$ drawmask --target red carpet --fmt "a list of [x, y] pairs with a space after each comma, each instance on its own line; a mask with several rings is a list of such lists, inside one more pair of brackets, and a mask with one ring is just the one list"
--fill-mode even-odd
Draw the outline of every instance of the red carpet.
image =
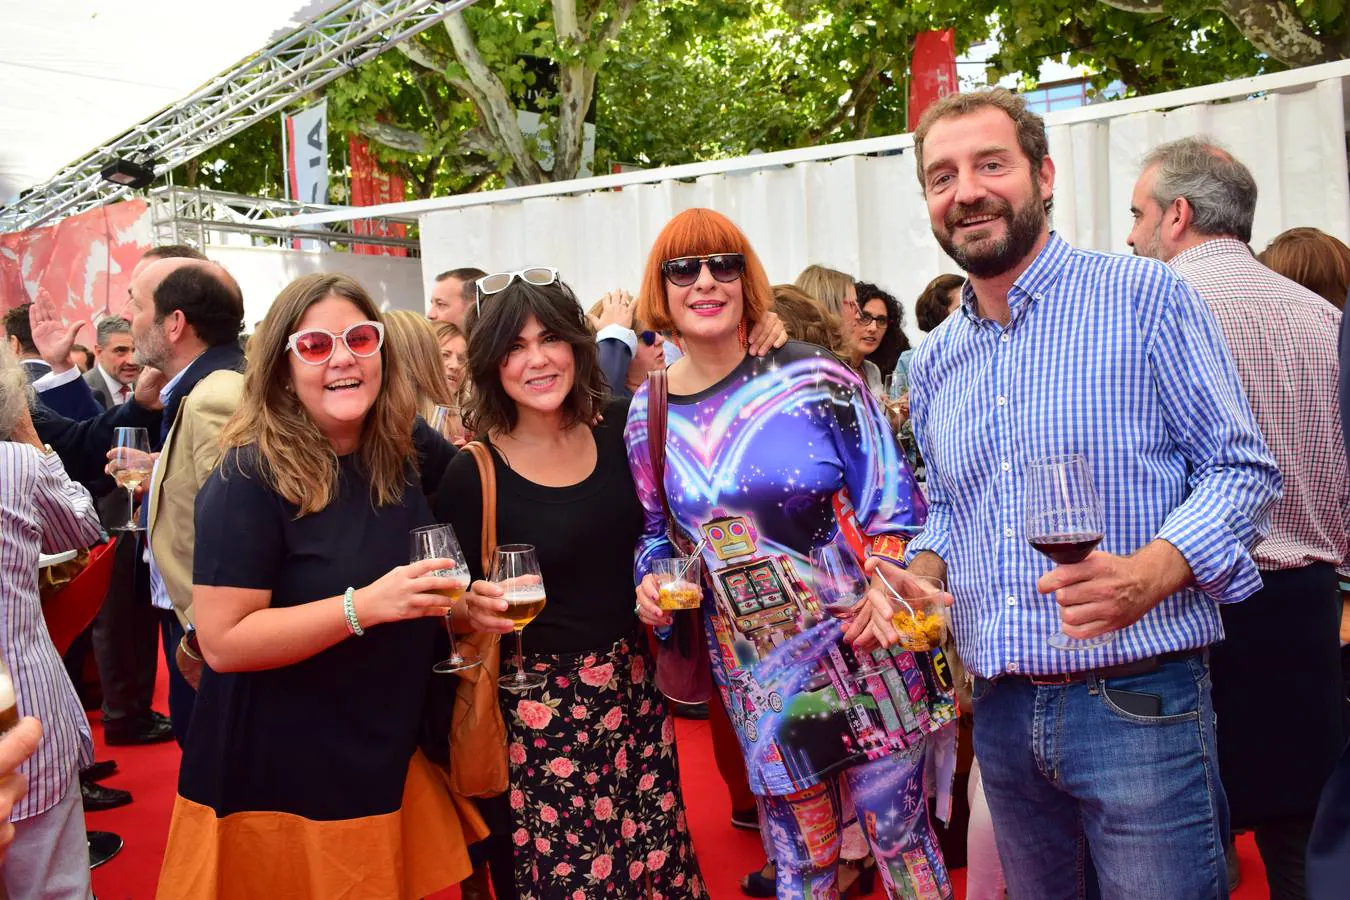
[[[134, 803], [117, 810], [87, 815], [88, 828], [116, 832], [126, 840], [125, 848], [117, 857], [93, 873], [93, 888], [99, 900], [147, 900], [153, 898], [174, 798], [179, 760], [177, 744], [169, 743], [146, 747], [104, 747], [98, 716], [92, 718], [97, 759], [117, 759], [121, 771], [104, 783], [133, 792]], [[733, 900], [742, 896], [737, 885], [742, 875], [762, 863], [763, 855], [758, 835], [729, 827], [730, 804], [715, 767], [706, 723], [679, 720], [677, 729], [684, 793], [700, 866], [714, 900]], [[1268, 900], [1264, 871], [1250, 835], [1243, 835], [1238, 842], [1243, 881], [1233, 900]], [[162, 660], [155, 708], [167, 712]], [[964, 896], [964, 870], [952, 873], [958, 899]], [[458, 891], [453, 889], [441, 895], [444, 900], [458, 899]], [[870, 896], [883, 897], [880, 887]]]

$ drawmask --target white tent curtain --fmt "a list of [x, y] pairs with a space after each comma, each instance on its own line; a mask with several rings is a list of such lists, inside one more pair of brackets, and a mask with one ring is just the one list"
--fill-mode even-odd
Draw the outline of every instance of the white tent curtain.
[[[957, 270], [933, 239], [910, 151], [879, 157], [857, 156], [740, 173], [711, 175], [689, 182], [667, 181], [571, 196], [553, 196], [431, 212], [420, 217], [424, 293], [438, 272], [466, 265], [497, 272], [527, 264], [554, 265], [586, 305], [613, 287], [636, 289], [651, 241], [672, 215], [691, 206], [708, 206], [727, 214], [746, 232], [775, 283], [791, 281], [809, 263], [822, 263], [883, 286], [905, 303], [907, 331], [918, 338], [912, 314], [913, 300], [934, 275]], [[1252, 168], [1260, 193], [1252, 245], [1259, 251], [1277, 233], [1294, 226], [1315, 226], [1350, 241], [1350, 191], [1347, 175], [1342, 79], [1333, 78], [1295, 90], [1248, 99], [1123, 114], [1061, 124], [1049, 117], [1050, 152], [1057, 169], [1054, 225], [1074, 246], [1126, 252], [1130, 198], [1140, 158], [1157, 143], [1192, 134], [1209, 134]]]

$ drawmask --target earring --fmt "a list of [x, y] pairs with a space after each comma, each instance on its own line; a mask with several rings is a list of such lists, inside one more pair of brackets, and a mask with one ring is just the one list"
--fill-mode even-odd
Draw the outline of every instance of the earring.
[[744, 349], [748, 349], [749, 343], [748, 344], [747, 324], [745, 319], [743, 317], [738, 326], [738, 335], [740, 346]]

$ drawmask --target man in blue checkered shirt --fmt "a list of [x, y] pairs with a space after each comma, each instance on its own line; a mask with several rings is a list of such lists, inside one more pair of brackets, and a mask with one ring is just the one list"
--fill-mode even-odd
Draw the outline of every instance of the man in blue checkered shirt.
[[[1281, 476], [1259, 432], [1214, 318], [1196, 293], [1160, 261], [1073, 249], [1048, 228], [1055, 173], [1043, 122], [1012, 93], [996, 90], [948, 97], [928, 109], [915, 135], [915, 155], [935, 237], [969, 276], [961, 306], [920, 346], [910, 370], [913, 428], [929, 471], [930, 518], [908, 552], [911, 572], [946, 578], [954, 598], [954, 628], [961, 657], [974, 677], [974, 742], [1010, 895], [1048, 900], [1089, 896], [1154, 900], [1225, 897], [1226, 800], [1218, 778], [1206, 648], [1223, 636], [1218, 605], [1243, 600], [1262, 584], [1249, 550], [1265, 532]], [[1084, 455], [1104, 509], [1104, 536], [1098, 549], [1078, 562], [1056, 566], [1029, 545], [1023, 519], [1027, 467], [1036, 460], [1066, 454]], [[1113, 638], [1090, 649], [1058, 650], [1049, 641], [1060, 632], [1072, 639]]]

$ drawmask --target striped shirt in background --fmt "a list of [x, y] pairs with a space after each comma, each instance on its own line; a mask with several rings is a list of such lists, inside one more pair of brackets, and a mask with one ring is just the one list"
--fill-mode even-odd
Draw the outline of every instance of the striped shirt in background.
[[[1173, 651], [1204, 647], [1223, 636], [1217, 603], [1242, 600], [1260, 588], [1261, 578], [1249, 551], [1267, 529], [1269, 510], [1280, 490], [1280, 474], [1247, 405], [1222, 336], [1205, 304], [1166, 265], [1153, 260], [1073, 249], [1052, 232], [1047, 245], [1009, 290], [1010, 322], [1006, 327], [977, 315], [973, 290], [966, 284], [962, 306], [920, 345], [910, 369], [912, 420], [928, 473], [929, 517], [923, 533], [910, 544], [909, 557], [929, 549], [947, 562], [959, 651], [968, 668], [978, 675], [1048, 674], [1114, 665]], [[1180, 550], [1194, 573], [1195, 585], [1171, 595], [1105, 646], [1084, 652], [1061, 653], [1046, 642], [1062, 625], [1054, 598], [1036, 592], [1036, 583], [1052, 565], [1027, 542], [1023, 524], [1024, 474], [1033, 459], [1068, 453], [1085, 454], [1104, 507], [1106, 528], [1100, 550], [1127, 556], [1160, 537]]]
[[85, 488], [69, 480], [56, 454], [43, 454], [28, 444], [0, 441], [0, 651], [13, 677], [19, 714], [39, 718], [45, 732], [35, 754], [17, 770], [28, 778], [27, 795], [12, 809], [11, 822], [44, 813], [58, 802], [72, 784], [76, 771], [93, 763], [92, 739], [86, 716], [61, 659], [53, 645], [42, 614], [38, 586], [39, 552], [54, 553], [90, 546], [102, 537], [95, 504]]
[[1286, 570], [1323, 562], [1342, 567], [1350, 555], [1350, 485], [1338, 406], [1338, 339], [1342, 313], [1323, 298], [1256, 261], [1247, 245], [1234, 238], [1213, 239], [1179, 254], [1168, 263], [1207, 302], [1227, 342], [1248, 401], [1283, 475], [1283, 493], [1272, 509], [1270, 532], [1251, 555], [1262, 570]]

